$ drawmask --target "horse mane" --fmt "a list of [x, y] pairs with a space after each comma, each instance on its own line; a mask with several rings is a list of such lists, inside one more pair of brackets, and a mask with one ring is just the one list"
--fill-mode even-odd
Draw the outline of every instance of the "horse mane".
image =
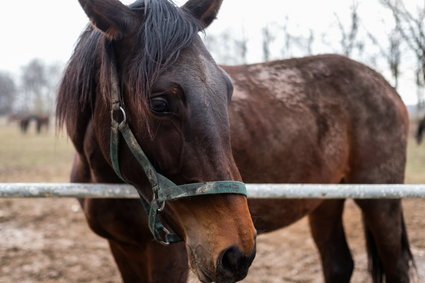
[[[191, 43], [200, 29], [200, 25], [198, 21], [183, 9], [178, 8], [175, 4], [167, 0], [140, 0], [128, 6], [143, 19], [143, 23], [137, 31], [134, 38], [138, 41], [128, 55], [124, 63], [120, 67], [120, 84], [129, 101], [142, 111], [137, 113], [147, 113], [148, 99], [152, 86], [162, 72], [175, 62], [181, 51]], [[92, 116], [97, 92], [100, 91], [104, 100], [109, 102], [111, 95], [111, 68], [117, 68], [114, 58], [114, 42], [108, 39], [98, 30], [89, 25], [80, 37], [63, 76], [58, 92], [56, 112], [58, 126], [62, 127], [65, 123], [69, 134], [74, 141], [73, 134], [83, 136], [88, 123]], [[145, 99], [141, 99], [140, 95], [144, 95]]]

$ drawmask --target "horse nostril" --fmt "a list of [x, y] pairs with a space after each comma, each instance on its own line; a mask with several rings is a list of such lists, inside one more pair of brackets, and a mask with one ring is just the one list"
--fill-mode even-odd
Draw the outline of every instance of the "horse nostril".
[[235, 270], [238, 266], [240, 261], [240, 259], [242, 256], [238, 248], [233, 246], [233, 247], [228, 248], [224, 253], [222, 258], [222, 262], [221, 263], [224, 269], [231, 271]]
[[222, 282], [233, 282], [241, 280], [246, 277], [249, 268], [255, 256], [255, 247], [252, 253], [248, 256], [244, 256], [237, 246], [231, 246], [223, 251], [218, 259], [217, 266], [217, 270], [218, 276]]

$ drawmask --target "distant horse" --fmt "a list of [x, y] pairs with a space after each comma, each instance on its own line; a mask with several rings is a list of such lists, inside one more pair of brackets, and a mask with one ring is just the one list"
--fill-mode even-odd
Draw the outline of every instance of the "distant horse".
[[[66, 71], [60, 88], [57, 111], [59, 122], [65, 124], [77, 151], [71, 176], [72, 182], [121, 182], [120, 174], [144, 196], [152, 195], [145, 175], [132, 153], [133, 144], [139, 143], [157, 170], [178, 184], [209, 180], [239, 179], [241, 174], [244, 182], [297, 183], [402, 183], [404, 178], [408, 122], [406, 109], [397, 93], [380, 75], [365, 66], [340, 56], [327, 55], [244, 66], [221, 68], [215, 65], [196, 33], [191, 15], [198, 19], [201, 29], [207, 27], [215, 17], [222, 1], [190, 0], [180, 9], [163, 0], [139, 1], [127, 7], [114, 0], [98, 2], [80, 0], [81, 4], [97, 29], [89, 28], [82, 35]], [[147, 227], [152, 217], [146, 217], [140, 204], [132, 200], [117, 200], [84, 199], [81, 203], [89, 225], [98, 234], [108, 239], [113, 255], [125, 282], [183, 282], [187, 280], [188, 263], [203, 282], [234, 282], [244, 278], [254, 255], [255, 235], [244, 197], [240, 195], [216, 195], [212, 196], [197, 196], [167, 202], [161, 215], [166, 223], [185, 242], [164, 247], [154, 241]], [[286, 226], [308, 214], [313, 238], [319, 250], [326, 282], [349, 282], [354, 264], [345, 236], [342, 220], [344, 200], [252, 200], [249, 206], [256, 229], [263, 233]], [[409, 282], [409, 269], [413, 263], [400, 200], [355, 200], [362, 211], [373, 282]], [[120, 159], [115, 150], [115, 134], [110, 132], [117, 120], [128, 121], [136, 139], [120, 147]], [[116, 168], [117, 159], [121, 164], [121, 173]], [[227, 108], [234, 86], [233, 99]], [[230, 75], [233, 85], [223, 69]]]
[[8, 117], [7, 121], [9, 124], [15, 121], [17, 121], [19, 127], [22, 133], [25, 134], [27, 133], [30, 125], [33, 120], [35, 124], [36, 134], [40, 134], [43, 128], [45, 132], [47, 132], [49, 127], [50, 119], [49, 115], [41, 114], [36, 115], [34, 114], [9, 114]]
[[423, 117], [419, 122], [417, 127], [415, 136], [417, 144], [421, 144], [423, 139], [423, 135], [425, 130], [425, 117]]
[[48, 131], [50, 123], [50, 119], [49, 115], [41, 114], [39, 115], [34, 115], [33, 118], [35, 120], [36, 124], [36, 131], [39, 135], [41, 133], [44, 128], [45, 133], [46, 132]]
[[15, 113], [9, 113], [7, 116], [7, 124], [10, 124], [16, 121], [18, 121], [18, 120], [20, 116], [19, 114]]
[[10, 113], [7, 117], [7, 123], [10, 124], [16, 122], [19, 127], [19, 128], [23, 134], [27, 133], [32, 116], [28, 114], [18, 113]]
[[28, 131], [29, 126], [31, 121], [33, 118], [33, 116], [29, 115], [23, 115], [25, 116], [21, 116], [18, 121], [20, 130], [21, 130], [21, 133], [26, 134]]
[[14, 117], [9, 119], [9, 121], [13, 121], [13, 120], [17, 121], [19, 128], [22, 134], [26, 134], [28, 131], [31, 121], [35, 120], [34, 115], [28, 114], [19, 114]]

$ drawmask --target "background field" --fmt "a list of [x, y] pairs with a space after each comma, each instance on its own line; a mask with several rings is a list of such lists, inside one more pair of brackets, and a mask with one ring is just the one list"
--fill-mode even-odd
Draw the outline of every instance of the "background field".
[[[87, 226], [77, 201], [73, 199], [0, 199], [0, 283], [23, 282], [121, 282], [108, 248], [106, 241], [94, 235]], [[61, 133], [55, 133], [53, 126], [48, 133], [36, 135], [32, 127], [27, 135], [20, 134], [15, 124], [7, 125], [4, 119], [0, 119], [0, 182], [67, 182], [73, 153], [71, 142]], [[259, 237], [257, 256], [249, 275], [243, 282], [322, 282], [321, 271], [318, 257], [307, 228], [307, 221], [303, 219], [290, 227]], [[425, 200], [404, 200], [405, 213], [413, 252], [416, 258], [418, 270], [417, 282], [425, 282]], [[349, 242], [356, 264], [356, 268], [352, 282], [370, 282], [367, 276], [366, 258], [359, 211], [351, 201], [347, 201], [346, 210], [344, 215]], [[411, 140], [408, 147], [407, 183], [425, 183], [425, 145], [419, 147]], [[191, 282], [198, 282], [192, 278]]]

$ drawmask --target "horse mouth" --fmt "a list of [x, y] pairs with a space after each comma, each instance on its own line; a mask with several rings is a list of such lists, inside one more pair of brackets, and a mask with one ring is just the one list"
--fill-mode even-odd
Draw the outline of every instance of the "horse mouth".
[[215, 282], [218, 283], [233, 283], [239, 281], [232, 277], [217, 277], [213, 275], [209, 274], [210, 273], [205, 270], [201, 269], [197, 269], [195, 272], [199, 280], [203, 283]]
[[[186, 248], [188, 253], [189, 263], [190, 268], [192, 272], [196, 274], [199, 280], [204, 283], [213, 282], [217, 282], [215, 279], [215, 274], [206, 267], [208, 265], [204, 262], [203, 257], [198, 257], [197, 254], [190, 245], [186, 245]], [[199, 247], [195, 248], [199, 253], [199, 249], [204, 250], [202, 247], [198, 246]]]
[[205, 283], [214, 282], [214, 279], [213, 279], [206, 273], [202, 270], [198, 270], [197, 272], [196, 270], [196, 274], [199, 280], [203, 283]]
[[[222, 258], [226, 255], [232, 254], [233, 250], [237, 250], [233, 246], [226, 250], [226, 252], [222, 252], [217, 261], [217, 267], [212, 264], [208, 264], [202, 255], [202, 253], [198, 254], [189, 246], [187, 246], [188, 256], [189, 256], [190, 266], [192, 270], [197, 276], [200, 281], [204, 283], [210, 282], [223, 283], [233, 283], [244, 279], [247, 275], [250, 266], [255, 256], [255, 248], [251, 255], [237, 258], [233, 258], [234, 264], [234, 269], [229, 270], [223, 267], [223, 265], [227, 266], [232, 265]], [[199, 251], [205, 249], [199, 246], [195, 250]]]
[[[221, 282], [215, 280], [215, 276], [209, 272], [205, 269], [197, 265], [194, 266], [193, 267], [191, 263], [191, 269], [197, 276], [199, 280], [203, 283], [216, 282]], [[192, 263], [192, 260], [191, 261]]]

